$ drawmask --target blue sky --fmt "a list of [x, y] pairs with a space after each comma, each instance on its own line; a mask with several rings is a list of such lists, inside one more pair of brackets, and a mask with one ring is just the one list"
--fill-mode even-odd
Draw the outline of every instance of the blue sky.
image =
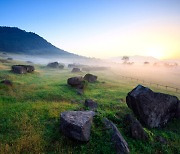
[[[116, 56], [120, 56], [125, 54], [130, 55], [135, 55], [139, 54], [144, 55], [151, 55], [160, 58], [172, 57], [180, 55], [180, 45], [177, 44], [180, 39], [177, 34], [180, 34], [180, 0], [0, 0], [0, 26], [13, 26], [18, 27], [27, 31], [31, 31], [36, 33], [43, 37], [50, 42], [58, 47], [68, 51], [87, 56], [96, 57], [103, 57], [103, 58]], [[170, 45], [166, 45], [168, 41]]]

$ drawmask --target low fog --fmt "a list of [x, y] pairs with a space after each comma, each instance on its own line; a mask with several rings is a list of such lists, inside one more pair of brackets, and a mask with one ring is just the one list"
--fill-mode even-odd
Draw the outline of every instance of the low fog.
[[[64, 64], [67, 69], [69, 63], [70, 64], [75, 64], [75, 66], [83, 68], [83, 67], [100, 68], [95, 70], [98, 71], [105, 71], [103, 70], [109, 71], [115, 75], [120, 76], [125, 76], [138, 79], [147, 82], [155, 83], [174, 87], [176, 88], [180, 88], [180, 79], [179, 81], [180, 73], [180, 60], [164, 60], [162, 61], [155, 59], [147, 61], [146, 57], [143, 61], [143, 57], [140, 59], [136, 58], [138, 59], [133, 58], [133, 61], [129, 60], [130, 61], [125, 61], [119, 58], [119, 60], [114, 61], [111, 59], [101, 60], [103, 59], [87, 58], [72, 58], [62, 57], [36, 56], [24, 55], [12, 54], [2, 55], [1, 53], [1, 57], [6, 58], [10, 57], [14, 59], [15, 60], [23, 61], [25, 62], [30, 61], [34, 63], [35, 64], [47, 65], [48, 63], [57, 61], [58, 62]], [[102, 70], [100, 69], [103, 68]]]

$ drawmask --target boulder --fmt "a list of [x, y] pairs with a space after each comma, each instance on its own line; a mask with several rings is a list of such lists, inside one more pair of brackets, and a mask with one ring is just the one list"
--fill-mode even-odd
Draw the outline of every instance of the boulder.
[[111, 137], [112, 141], [114, 144], [116, 149], [116, 153], [119, 154], [126, 154], [130, 153], [127, 142], [125, 140], [119, 131], [115, 124], [106, 118], [104, 118], [103, 121], [105, 125], [105, 126], [107, 129], [111, 129], [111, 134], [112, 132]]
[[28, 73], [30, 73], [34, 71], [35, 70], [34, 66], [28, 65], [23, 66], [25, 67]]
[[19, 74], [22, 74], [34, 72], [35, 69], [34, 66], [28, 65], [13, 65], [12, 68], [12, 72]]
[[91, 74], [87, 74], [84, 76], [84, 80], [87, 80], [89, 82], [95, 82], [97, 80], [97, 76]]
[[34, 63], [30, 61], [26, 61], [27, 63], [32, 64]]
[[148, 135], [147, 134], [144, 130], [142, 126], [138, 120], [136, 118], [129, 114], [127, 114], [124, 119], [125, 123], [127, 126], [128, 127], [128, 131], [131, 137], [135, 139], [146, 140], [148, 139]]
[[74, 64], [68, 64], [68, 68], [76, 67], [76, 65]]
[[13, 58], [7, 58], [7, 60], [13, 60]]
[[167, 140], [164, 138], [160, 136], [156, 136], [156, 138], [155, 138], [157, 142], [160, 142], [162, 144], [167, 144]]
[[98, 104], [92, 100], [90, 99], [86, 99], [85, 102], [85, 106], [92, 110], [95, 110], [98, 106]]
[[12, 81], [8, 80], [4, 80], [0, 82], [0, 83], [8, 86], [12, 86], [13, 85]]
[[180, 100], [179, 100], [177, 109], [176, 114], [176, 118], [180, 119]]
[[85, 83], [83, 77], [72, 77], [67, 80], [68, 85], [72, 85], [71, 86], [79, 89], [83, 89], [85, 85]]
[[54, 62], [50, 63], [46, 66], [52, 68], [56, 68], [63, 69], [64, 67], [64, 65], [57, 62]]
[[78, 68], [73, 68], [71, 72], [74, 73], [80, 72], [82, 71]]
[[59, 64], [59, 69], [64, 69], [64, 65], [63, 64]]
[[53, 63], [48, 63], [47, 67], [56, 68], [60, 67], [59, 66], [59, 63], [57, 62], [51, 62]]
[[92, 125], [93, 116], [96, 114], [92, 111], [69, 111], [61, 113], [60, 122], [60, 129], [65, 136], [81, 141], [89, 141], [90, 137], [91, 123]]
[[160, 127], [164, 126], [173, 118], [174, 118], [177, 112], [178, 104], [178, 98], [174, 96], [166, 94], [153, 92], [152, 90], [148, 88], [141, 85], [138, 85], [137, 87], [127, 94], [126, 101], [128, 106], [134, 113], [140, 121], [140, 122], [144, 124], [148, 127], [152, 128], [156, 127]]

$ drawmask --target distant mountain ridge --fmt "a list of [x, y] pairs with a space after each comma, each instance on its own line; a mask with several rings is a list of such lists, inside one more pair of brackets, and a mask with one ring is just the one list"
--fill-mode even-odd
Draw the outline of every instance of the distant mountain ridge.
[[14, 27], [6, 27], [0, 26], [0, 51], [4, 52], [13, 53], [27, 54], [36, 55], [60, 55], [73, 57], [78, 55], [73, 54], [58, 48], [53, 45], [47, 41], [42, 37], [32, 32], [27, 32], [18, 28]]

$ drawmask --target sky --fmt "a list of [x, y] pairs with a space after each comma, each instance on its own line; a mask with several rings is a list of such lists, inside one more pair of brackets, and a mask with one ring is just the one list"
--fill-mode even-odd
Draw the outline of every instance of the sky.
[[0, 26], [6, 26], [17, 27], [24, 30], [34, 32], [43, 37], [54, 45], [64, 50], [88, 57], [105, 58], [128, 55], [127, 56], [139, 55], [146, 56], [152, 56], [161, 59], [180, 58], [180, 0], [0, 0]]

